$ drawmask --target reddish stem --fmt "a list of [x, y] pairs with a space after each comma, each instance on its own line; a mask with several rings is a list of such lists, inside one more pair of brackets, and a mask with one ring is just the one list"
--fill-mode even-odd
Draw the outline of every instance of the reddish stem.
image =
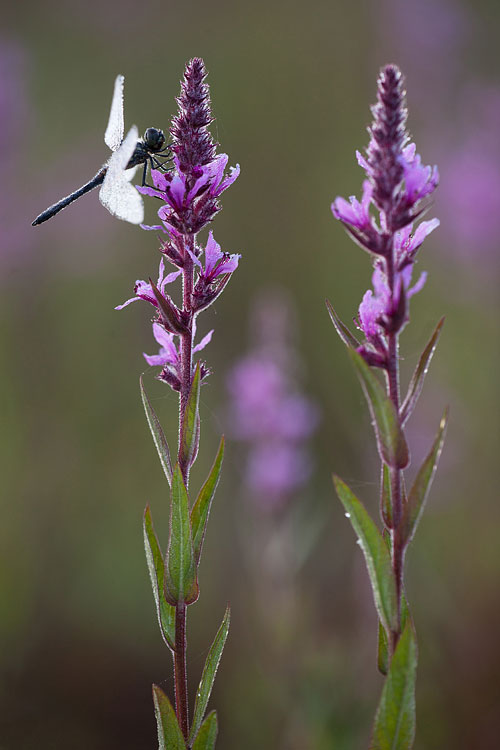
[[[193, 326], [194, 316], [192, 310], [191, 300], [193, 288], [194, 264], [187, 250], [194, 250], [195, 235], [189, 235], [184, 237], [183, 257], [184, 261], [183, 272], [183, 311], [186, 315], [187, 321], [187, 332], [181, 335], [180, 349], [181, 365], [181, 381], [179, 411], [179, 444], [178, 461], [187, 490], [189, 481], [189, 465], [181, 456], [181, 445], [183, 434], [182, 428], [191, 386], [192, 371]], [[186, 741], [189, 735], [189, 716], [186, 659], [187, 644], [186, 633], [187, 605], [183, 602], [176, 605], [174, 667], [176, 714], [181, 731]]]
[[[391, 486], [392, 518], [391, 545], [393, 571], [396, 587], [398, 619], [398, 629], [393, 635], [393, 650], [395, 649], [401, 633], [401, 598], [403, 586], [404, 545], [401, 532], [402, 512], [402, 473], [400, 469], [395, 467], [389, 467]], [[399, 372], [399, 336], [398, 332], [388, 334], [388, 365], [387, 370], [388, 394], [398, 415], [400, 407]], [[393, 243], [391, 243], [391, 249], [387, 256], [387, 272], [388, 282], [392, 297], [394, 298], [395, 288], [394, 258]]]

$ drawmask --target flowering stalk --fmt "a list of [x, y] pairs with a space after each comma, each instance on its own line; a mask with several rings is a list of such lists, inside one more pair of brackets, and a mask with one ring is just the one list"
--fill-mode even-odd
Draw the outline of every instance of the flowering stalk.
[[[187, 63], [178, 100], [178, 113], [172, 122], [171, 133], [174, 170], [170, 171], [151, 170], [154, 187], [138, 187], [139, 192], [162, 200], [158, 215], [162, 224], [143, 228], [162, 232], [160, 269], [157, 282], [136, 281], [134, 296], [116, 309], [121, 309], [134, 301], [143, 300], [155, 307], [153, 334], [160, 346], [158, 354], [144, 356], [149, 365], [162, 367], [157, 378], [179, 393], [179, 423], [177, 459], [173, 468], [166, 438], [141, 382], [141, 392], [148, 422], [171, 490], [170, 533], [167, 554], [163, 559], [153, 526], [149, 506], [145, 510], [144, 529], [146, 553], [161, 632], [173, 655], [175, 691], [175, 714], [166, 695], [155, 685], [153, 691], [160, 747], [214, 748], [217, 731], [216, 713], [204, 716], [229, 626], [229, 608], [208, 655], [198, 691], [192, 721], [189, 716], [186, 662], [186, 625], [187, 607], [196, 601], [199, 595], [197, 572], [211, 504], [219, 478], [223, 454], [223, 438], [209, 476], [192, 505], [189, 501], [189, 472], [197, 456], [200, 434], [199, 403], [200, 387], [210, 372], [204, 361], [193, 362], [193, 356], [210, 342], [213, 330], [195, 345], [196, 321], [199, 313], [215, 301], [224, 289], [237, 266], [240, 256], [223, 253], [210, 231], [205, 247], [198, 244], [197, 233], [211, 221], [220, 208], [219, 196], [239, 175], [239, 167], [234, 168], [225, 176], [228, 157], [224, 154], [218, 155], [208, 128], [212, 120], [205, 67], [202, 59], [196, 58]], [[182, 276], [182, 306], [178, 307], [165, 289], [178, 278]], [[165, 276], [165, 260], [178, 269]]]
[[[341, 221], [351, 236], [374, 260], [373, 289], [366, 292], [360, 305], [356, 324], [365, 339], [360, 342], [340, 320], [331, 305], [326, 303], [336, 330], [348, 348], [369, 405], [382, 464], [381, 474], [380, 507], [383, 530], [381, 534], [360, 502], [338, 477], [334, 477], [336, 489], [357, 534], [366, 559], [379, 618], [379, 670], [387, 676], [373, 731], [371, 748], [412, 748], [415, 729], [414, 687], [417, 655], [415, 634], [404, 592], [404, 562], [406, 550], [415, 532], [442, 448], [447, 414], [443, 416], [436, 439], [408, 495], [405, 488], [404, 473], [410, 459], [403, 427], [415, 407], [443, 322], [439, 322], [419, 361], [403, 402], [400, 397], [399, 368], [399, 337], [409, 318], [409, 299], [423, 287], [427, 278], [424, 272], [412, 287], [411, 279], [417, 253], [424, 240], [440, 223], [435, 219], [415, 225], [425, 209], [425, 201], [438, 185], [438, 169], [424, 166], [406, 132], [407, 114], [402, 74], [396, 66], [388, 65], [381, 72], [378, 82], [378, 101], [372, 108], [374, 119], [369, 131], [370, 141], [365, 155], [357, 153], [358, 162], [367, 175], [361, 200], [337, 198], [332, 205], [333, 216]], [[375, 374], [374, 369], [384, 372], [385, 387]]]

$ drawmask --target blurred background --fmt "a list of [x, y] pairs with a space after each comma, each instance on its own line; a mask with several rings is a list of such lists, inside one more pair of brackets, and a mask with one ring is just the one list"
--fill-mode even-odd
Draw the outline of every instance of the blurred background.
[[[406, 73], [411, 130], [425, 164], [439, 164], [441, 184], [428, 217], [439, 216], [442, 224], [422, 248], [418, 269], [430, 273], [425, 289], [412, 300], [412, 321], [402, 337], [403, 379], [407, 379], [440, 316], [447, 320], [420, 402], [408, 426], [414, 472], [429, 448], [445, 404], [451, 406], [451, 425], [428, 507], [407, 560], [407, 589], [419, 637], [417, 750], [498, 748], [500, 658], [498, 452], [498, 307], [500, 211], [500, 76], [498, 50], [499, 5], [491, 0], [366, 0], [362, 2], [162, 2], [4, 2], [0, 35], [0, 158], [3, 174], [0, 207], [1, 504], [0, 551], [0, 750], [139, 750], [157, 746], [150, 683], [172, 693], [172, 664], [158, 632], [142, 545], [141, 517], [145, 503], [151, 503], [159, 537], [165, 545], [168, 523], [166, 486], [139, 402], [138, 376], [146, 369], [147, 389], [172, 441], [175, 437], [177, 398], [146, 367], [141, 352], [155, 352], [146, 306], [112, 309], [130, 296], [134, 280], [156, 274], [157, 237], [111, 218], [93, 192], [38, 229], [29, 226], [37, 213], [90, 178], [108, 155], [103, 139], [115, 75], [125, 74], [125, 125], [168, 127], [185, 62], [195, 54], [206, 59], [216, 120], [212, 131], [233, 164], [241, 163], [242, 175], [226, 195], [212, 228], [223, 249], [244, 256], [224, 296], [200, 320], [200, 333], [216, 328], [205, 357], [215, 372], [202, 392], [202, 443], [192, 485], [198, 487], [212, 461], [222, 431], [228, 438], [224, 471], [211, 518], [200, 577], [201, 598], [189, 611], [189, 685], [194, 693], [207, 651], [229, 600], [234, 618], [210, 705], [219, 711], [219, 749], [356, 750], [366, 746], [382, 683], [376, 669], [376, 619], [364, 563], [331, 484], [331, 471], [339, 472], [377, 516], [378, 459], [361, 391], [325, 310], [327, 296], [345, 321], [351, 320], [371, 279], [370, 259], [350, 241], [328, 208], [336, 195], [360, 194], [362, 175], [353, 152], [365, 146], [379, 67], [396, 61]], [[284, 366], [276, 398], [294, 398], [308, 424], [291, 440], [303, 463], [293, 482], [263, 491], [248, 486], [246, 476], [253, 446], [234, 409], [234, 368], [257, 347], [260, 366], [270, 352], [281, 352], [271, 369]], [[275, 346], [258, 335], [276, 315], [284, 323], [271, 331], [283, 341]], [[281, 314], [264, 305], [261, 294], [282, 301]], [[149, 200], [147, 221], [154, 222], [154, 202]]]

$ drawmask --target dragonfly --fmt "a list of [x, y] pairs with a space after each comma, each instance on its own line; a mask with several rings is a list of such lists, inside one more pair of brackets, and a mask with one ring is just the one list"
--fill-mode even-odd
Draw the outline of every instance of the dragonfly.
[[136, 224], [142, 223], [144, 219], [144, 208], [141, 196], [131, 183], [138, 166], [143, 164], [142, 185], [146, 182], [147, 167], [165, 169], [165, 163], [169, 161], [171, 156], [171, 149], [162, 130], [151, 127], [146, 130], [140, 139], [136, 125], [132, 126], [124, 139], [123, 91], [124, 85], [124, 75], [118, 75], [115, 81], [109, 119], [104, 138], [105, 143], [112, 151], [110, 158], [99, 170], [94, 177], [78, 189], [49, 207], [34, 219], [31, 226], [36, 226], [48, 220], [79, 198], [100, 185], [99, 200], [111, 214], [120, 219]]

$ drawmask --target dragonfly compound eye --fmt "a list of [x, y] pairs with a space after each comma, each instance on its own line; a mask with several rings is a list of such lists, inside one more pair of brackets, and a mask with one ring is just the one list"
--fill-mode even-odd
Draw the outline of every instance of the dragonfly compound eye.
[[165, 136], [162, 130], [150, 127], [145, 131], [143, 140], [144, 140], [146, 146], [149, 150], [154, 152], [162, 149], [165, 143]]

